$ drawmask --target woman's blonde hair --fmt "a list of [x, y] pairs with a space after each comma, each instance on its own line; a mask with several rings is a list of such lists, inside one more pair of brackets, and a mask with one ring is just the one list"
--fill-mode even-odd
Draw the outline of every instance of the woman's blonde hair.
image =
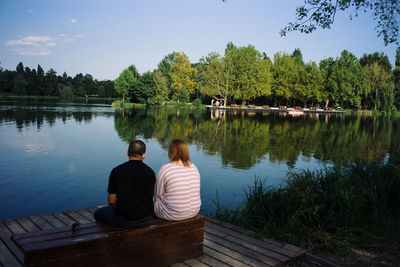
[[190, 163], [189, 162], [190, 158], [188, 148], [184, 141], [179, 139], [173, 139], [169, 145], [168, 152], [168, 156], [171, 161], [177, 161], [181, 160], [182, 162], [185, 167], [189, 167]]

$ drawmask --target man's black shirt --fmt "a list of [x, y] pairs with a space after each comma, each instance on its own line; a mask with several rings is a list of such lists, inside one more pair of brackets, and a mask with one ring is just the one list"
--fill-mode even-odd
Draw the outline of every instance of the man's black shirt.
[[128, 220], [135, 220], [147, 217], [151, 215], [153, 211], [153, 198], [155, 179], [155, 174], [152, 169], [140, 160], [131, 160], [114, 168], [111, 173], [109, 178], [108, 191], [109, 194], [116, 194], [117, 198], [115, 211], [115, 215], [120, 216]]

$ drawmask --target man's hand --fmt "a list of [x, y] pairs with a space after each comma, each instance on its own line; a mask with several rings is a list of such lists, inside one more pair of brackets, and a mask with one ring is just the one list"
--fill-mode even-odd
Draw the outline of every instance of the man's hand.
[[116, 194], [108, 194], [108, 201], [109, 205], [113, 205], [112, 206], [116, 205], [116, 198], [117, 200]]

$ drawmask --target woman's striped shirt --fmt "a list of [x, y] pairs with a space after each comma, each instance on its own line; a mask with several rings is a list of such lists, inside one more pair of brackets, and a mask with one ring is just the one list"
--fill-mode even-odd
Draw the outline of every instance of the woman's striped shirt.
[[197, 215], [200, 209], [201, 204], [200, 193], [200, 175], [198, 169], [193, 163], [188, 167], [176, 165], [169, 163], [162, 166], [159, 171], [156, 179], [155, 190], [155, 195], [156, 201], [154, 204], [154, 210], [156, 215], [160, 218], [168, 220], [181, 220], [191, 218]]

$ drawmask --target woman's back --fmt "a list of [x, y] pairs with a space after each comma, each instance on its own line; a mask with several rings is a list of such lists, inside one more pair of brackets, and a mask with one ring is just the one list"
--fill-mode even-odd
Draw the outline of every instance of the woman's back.
[[161, 167], [157, 176], [155, 193], [156, 199], [154, 210], [157, 216], [169, 220], [182, 220], [196, 216], [200, 209], [201, 204], [200, 195], [200, 175], [196, 166], [192, 163], [187, 167], [169, 163]]

